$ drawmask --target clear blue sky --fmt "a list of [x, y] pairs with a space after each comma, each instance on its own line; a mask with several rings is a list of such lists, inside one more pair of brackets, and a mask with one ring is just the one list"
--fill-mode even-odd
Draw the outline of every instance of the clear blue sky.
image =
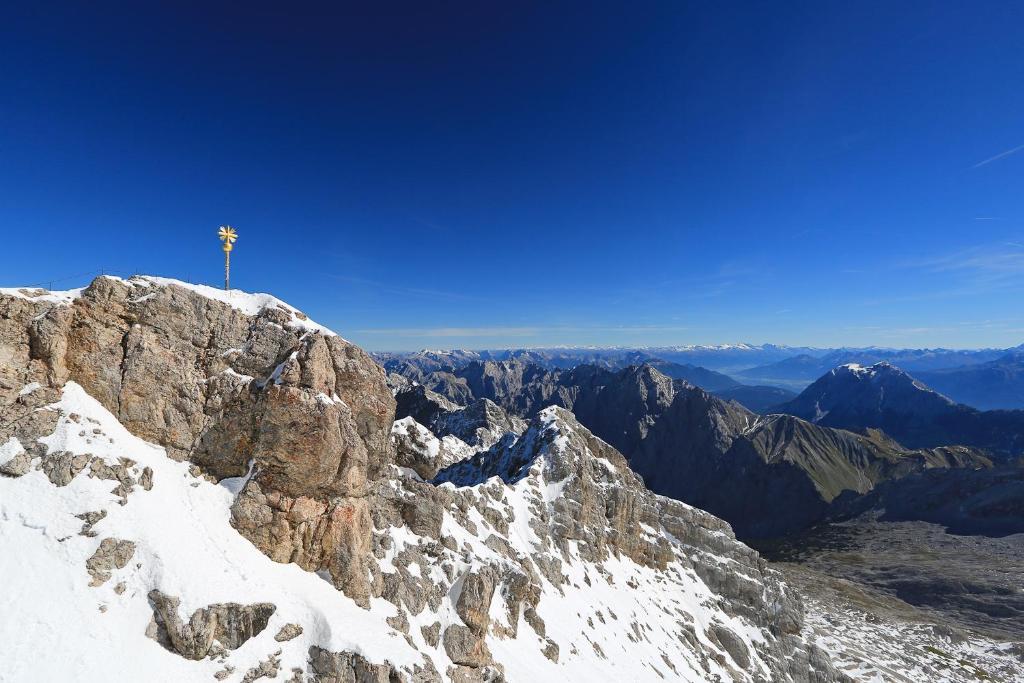
[[219, 284], [223, 265], [215, 234], [221, 222], [238, 226], [233, 285], [275, 293], [370, 349], [590, 344], [603, 345], [752, 341], [818, 345], [1009, 346], [1024, 340], [1024, 5], [1009, 3], [519, 3], [389, 3], [378, 12], [363, 7], [249, 3], [76, 4], [8, 3], [0, 16], [0, 286], [59, 280], [60, 287], [77, 286], [99, 269], [146, 272]]

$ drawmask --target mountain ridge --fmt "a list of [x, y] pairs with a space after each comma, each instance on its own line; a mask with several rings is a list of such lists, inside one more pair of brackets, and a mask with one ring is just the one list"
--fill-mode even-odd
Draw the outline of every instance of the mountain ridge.
[[1024, 411], [982, 411], [960, 404], [935, 391], [900, 368], [884, 361], [868, 367], [852, 364], [837, 367], [826, 373], [790, 402], [774, 407], [777, 411], [795, 415], [822, 425], [859, 431], [869, 428], [881, 429], [909, 448], [925, 448], [953, 444], [984, 448], [1003, 460], [1019, 457], [1024, 450]]
[[[211, 296], [183, 283], [101, 278], [75, 294], [0, 293], [0, 404], [7, 419], [0, 427], [0, 565], [13, 593], [0, 633], [18, 652], [58, 649], [64, 657], [16, 659], [16, 676], [117, 681], [168, 675], [175, 680], [254, 680], [290, 671], [293, 679], [326, 683], [340, 680], [471, 681], [602, 678], [833, 681], [847, 680], [803, 634], [800, 601], [756, 553], [737, 541], [723, 520], [649, 492], [613, 449], [557, 408], [535, 419], [523, 439], [498, 440], [487, 451], [521, 453], [525, 472], [516, 480], [432, 484], [406, 466], [397, 441], [424, 439], [419, 458], [433, 457], [429, 433], [395, 427], [395, 402], [382, 369], [360, 350], [292, 309], [236, 292]], [[483, 403], [479, 413], [449, 427], [491, 423], [496, 413]]]

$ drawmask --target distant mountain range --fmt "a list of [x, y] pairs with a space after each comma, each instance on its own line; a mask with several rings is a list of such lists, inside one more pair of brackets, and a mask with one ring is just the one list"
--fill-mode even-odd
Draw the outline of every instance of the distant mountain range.
[[917, 377], [936, 390], [959, 402], [984, 410], [1024, 408], [1024, 351], [1016, 350], [994, 360], [957, 367], [916, 373]]
[[731, 345], [612, 349], [567, 348], [476, 351], [424, 351], [413, 353], [376, 353], [375, 357], [385, 368], [414, 380], [433, 372], [451, 372], [473, 361], [517, 360], [547, 369], [568, 369], [581, 365], [592, 365], [613, 370], [646, 363], [675, 379], [683, 379], [758, 412], [788, 400], [833, 368], [852, 363], [868, 366], [884, 361], [901, 368], [955, 401], [984, 410], [1024, 408], [1024, 348], [971, 350], [856, 348], [824, 349], [770, 345], [735, 344]]
[[[668, 377], [685, 381], [756, 411], [788, 400], [797, 394], [777, 387], [744, 385], [726, 374], [688, 363], [680, 363], [653, 356], [646, 351], [634, 350], [514, 350], [505, 352], [449, 351], [423, 351], [409, 354], [379, 353], [374, 356], [386, 370], [422, 384], [461, 403], [467, 403], [480, 395], [471, 391], [467, 383], [472, 379], [483, 383], [484, 363], [512, 363], [509, 368], [523, 368], [510, 374], [533, 377], [540, 371], [560, 371], [582, 366], [614, 370], [645, 364], [655, 368]], [[702, 353], [712, 353], [706, 349]]]
[[744, 382], [779, 385], [789, 388], [802, 388], [835, 367], [848, 364], [871, 365], [884, 361], [915, 373], [922, 373], [957, 369], [961, 370], [990, 362], [1005, 356], [1013, 350], [987, 349], [973, 350], [852, 348], [831, 350], [824, 352], [806, 352], [795, 354], [781, 360], [736, 371], [732, 374]]
[[990, 462], [981, 451], [960, 446], [910, 450], [875, 429], [860, 433], [830, 428], [787, 415], [760, 416], [731, 401], [723, 400], [684, 380], [670, 378], [653, 365], [633, 365], [616, 371], [590, 364], [551, 370], [518, 360], [473, 361], [450, 372], [414, 373], [427, 382], [416, 385], [392, 375], [401, 417], [407, 415], [431, 427], [440, 438], [453, 433], [443, 426], [457, 412], [452, 403], [478, 406], [480, 401], [493, 402], [495, 409], [474, 408], [474, 427], [494, 434], [496, 426], [510, 423], [505, 414], [528, 418], [552, 404], [571, 410], [588, 429], [623, 453], [652, 490], [714, 512], [728, 520], [742, 537], [778, 536], [808, 527], [835, 512], [833, 501], [865, 495], [879, 485], [929, 468], [989, 468]]
[[904, 445], [913, 448], [926, 448], [940, 445], [959, 444], [986, 449], [1003, 458], [1015, 457], [1024, 453], [1024, 410], [981, 411], [958, 403], [932, 389], [903, 370], [887, 362], [881, 362], [870, 366], [847, 364], [830, 370], [792, 400], [775, 407], [772, 411], [790, 414], [820, 425], [853, 430], [880, 429]]

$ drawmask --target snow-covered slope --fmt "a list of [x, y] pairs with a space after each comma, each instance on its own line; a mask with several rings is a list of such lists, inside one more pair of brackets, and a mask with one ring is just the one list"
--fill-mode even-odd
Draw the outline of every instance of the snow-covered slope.
[[[419, 663], [422, 657], [384, 621], [398, 610], [380, 598], [366, 611], [341, 595], [330, 582], [295, 565], [273, 563], [230, 525], [230, 510], [239, 481], [223, 480], [219, 485], [192, 473], [188, 464], [169, 459], [163, 448], [137, 439], [80, 386], [71, 381], [64, 386], [59, 401], [36, 408], [58, 419], [54, 432], [39, 441], [43, 446], [24, 476], [0, 478], [0, 573], [5, 583], [0, 605], [0, 640], [9, 654], [0, 665], [0, 681], [165, 681], [212, 680], [215, 673], [235, 668], [235, 681], [275, 653], [282, 671], [307, 667], [309, 647], [361, 652], [374, 661], [388, 660], [399, 666]], [[215, 603], [269, 603], [276, 606], [265, 628], [236, 650], [197, 661], [182, 658], [145, 635], [154, 615], [148, 596], [153, 589], [180, 598], [179, 613], [184, 620], [196, 610]], [[90, 558], [102, 556], [101, 544], [112, 539], [133, 544], [123, 566], [105, 566], [109, 577], [101, 582], [89, 574]], [[276, 642], [274, 636], [289, 622], [302, 625], [303, 633], [288, 642]], [[62, 486], [61, 467], [65, 476], [79, 470]], [[91, 515], [101, 517], [93, 524], [82, 518]], [[39, 656], [46, 651], [60, 656]]]
[[[649, 493], [621, 455], [560, 409], [542, 411], [519, 438], [511, 431], [489, 446], [442, 439], [410, 420], [394, 424], [395, 403], [381, 369], [360, 350], [277, 301], [148, 278], [100, 278], [75, 295], [0, 294], [0, 569], [4, 582], [0, 636], [8, 650], [0, 666], [0, 680], [179, 681], [417, 681], [642, 680], [841, 681], [804, 632], [800, 601], [756, 553], [735, 540], [727, 524], [706, 513]], [[442, 474], [432, 482], [396, 457], [396, 441], [404, 434]], [[447, 441], [455, 454], [438, 462]]]

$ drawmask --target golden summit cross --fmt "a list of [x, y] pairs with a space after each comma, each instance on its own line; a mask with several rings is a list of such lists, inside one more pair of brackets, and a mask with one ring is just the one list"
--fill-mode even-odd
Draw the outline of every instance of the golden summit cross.
[[230, 290], [230, 256], [234, 243], [237, 239], [237, 232], [233, 227], [225, 225], [219, 228], [218, 235], [223, 244], [223, 250], [225, 254], [225, 290]]

